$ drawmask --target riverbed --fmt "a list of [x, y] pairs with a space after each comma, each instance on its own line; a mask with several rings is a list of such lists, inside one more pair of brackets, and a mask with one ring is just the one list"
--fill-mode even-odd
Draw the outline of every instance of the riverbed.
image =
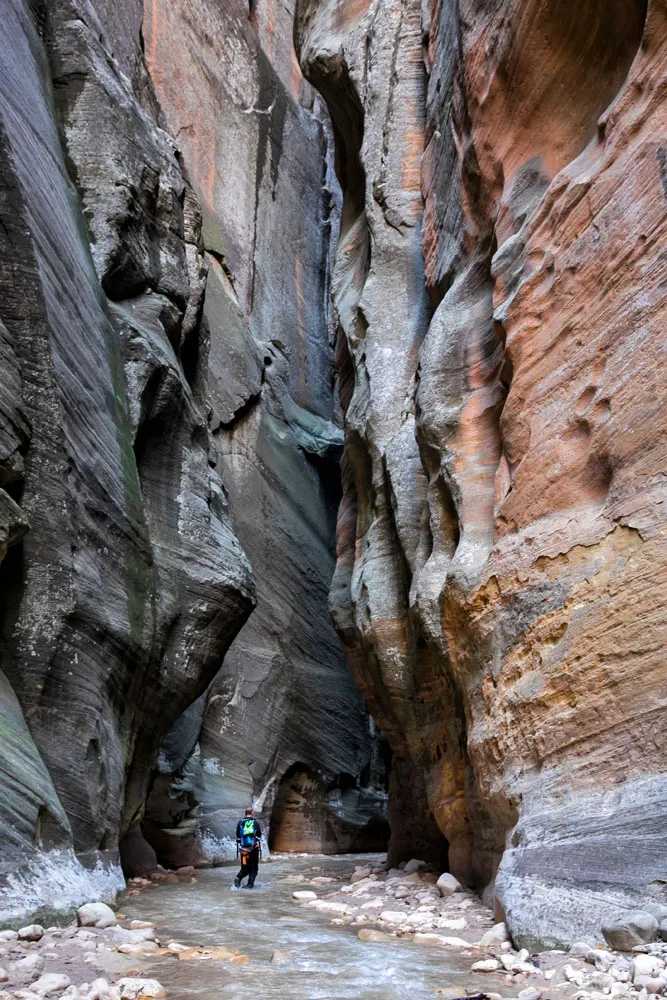
[[[211, 1000], [215, 998], [272, 997], [293, 1000], [425, 1000], [439, 990], [451, 997], [491, 990], [511, 996], [503, 981], [491, 983], [488, 976], [470, 973], [471, 956], [417, 945], [408, 938], [395, 938], [377, 943], [359, 941], [356, 929], [332, 924], [330, 915], [317, 912], [294, 901], [291, 893], [300, 887], [298, 878], [328, 877], [337, 880], [328, 889], [348, 881], [356, 865], [378, 860], [376, 856], [288, 856], [279, 856], [262, 866], [254, 890], [232, 888], [236, 868], [226, 867], [199, 871], [196, 883], [166, 883], [121, 900], [121, 908], [128, 918], [154, 921], [162, 942], [174, 941], [193, 946], [226, 946], [239, 949], [250, 961], [240, 966], [220, 961], [181, 961], [168, 957], [142, 958], [139, 964], [141, 972], [160, 981], [167, 990], [169, 1000]], [[275, 952], [281, 953], [281, 960], [275, 961]]]

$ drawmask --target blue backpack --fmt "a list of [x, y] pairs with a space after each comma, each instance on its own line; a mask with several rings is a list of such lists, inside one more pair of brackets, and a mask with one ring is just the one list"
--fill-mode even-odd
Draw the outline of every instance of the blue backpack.
[[255, 826], [255, 820], [251, 818], [249, 819], [241, 820], [241, 848], [247, 850], [254, 848], [256, 839]]

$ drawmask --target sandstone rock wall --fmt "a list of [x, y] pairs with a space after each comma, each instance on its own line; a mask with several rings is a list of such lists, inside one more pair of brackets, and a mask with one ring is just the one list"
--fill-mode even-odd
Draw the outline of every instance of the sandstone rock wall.
[[[359, 778], [368, 768], [372, 747], [366, 710], [353, 684], [329, 618], [327, 596], [334, 565], [335, 516], [340, 489], [339, 462], [343, 441], [335, 404], [329, 292], [330, 243], [337, 233], [339, 196], [332, 165], [332, 148], [327, 111], [300, 74], [292, 42], [293, 6], [270, 2], [253, 4], [250, 18], [246, 3], [186, 0], [178, 4], [146, 3], [143, 29], [147, 66], [169, 129], [175, 137], [202, 207], [204, 248], [209, 274], [203, 313], [210, 340], [207, 372], [211, 430], [236, 532], [253, 566], [258, 602], [256, 611], [232, 647], [201, 708], [201, 731], [190, 721], [190, 738], [177, 741], [191, 753], [166, 754], [160, 786], [167, 791], [170, 771], [186, 795], [169, 823], [167, 797], [157, 793], [149, 810], [152, 832], [172, 857], [186, 862], [192, 849], [211, 859], [233, 855], [235, 826], [244, 806], [253, 800], [267, 831], [282, 778], [296, 766], [314, 774], [322, 793], [317, 810], [321, 846], [330, 849], [338, 842], [326, 829], [337, 824], [335, 809], [326, 804], [342, 784], [357, 787], [348, 818], [355, 830], [386, 811], [384, 793], [360, 789]], [[305, 845], [306, 830], [288, 840], [294, 848]]]
[[[201, 131], [202, 157], [193, 157], [162, 110], [147, 68], [150, 14], [137, 2], [7, 0], [0, 37], [0, 541], [0, 728], [0, 922], [41, 907], [59, 911], [90, 897], [111, 896], [120, 887], [119, 844], [126, 872], [155, 865], [156, 855], [141, 833], [147, 793], [182, 764], [197, 777], [193, 750], [205, 718], [228, 780], [207, 790], [209, 809], [220, 810], [226, 794], [234, 810], [298, 759], [321, 769], [332, 786], [342, 772], [357, 782], [372, 752], [367, 717], [339, 652], [325, 611], [335, 505], [336, 453], [342, 436], [334, 424], [332, 375], [326, 306], [329, 193], [326, 189], [325, 130], [288, 96], [249, 26], [240, 69], [230, 46], [226, 72], [260, 104], [257, 117], [216, 89], [212, 119], [236, 115], [253, 127], [244, 150], [227, 148], [219, 163], [226, 217], [199, 186], [217, 157]], [[252, 544], [263, 617], [244, 648], [225, 667], [218, 687], [210, 688], [231, 642], [256, 602], [256, 586], [237, 534]], [[235, 209], [233, 168], [243, 180], [249, 148], [263, 180], [237, 188], [255, 205], [246, 217]], [[221, 742], [220, 725], [235, 708], [214, 714], [227, 689], [250, 735]], [[275, 123], [269, 123], [260, 100], [273, 88], [282, 95]], [[283, 123], [285, 147], [294, 146], [289, 174], [279, 170]], [[199, 64], [192, 58], [191, 86], [200, 87]], [[296, 264], [291, 248], [302, 239], [304, 255]], [[223, 240], [240, 255], [225, 261]], [[257, 277], [250, 264], [266, 254]], [[380, 795], [367, 815], [385, 806]], [[172, 860], [158, 836], [154, 846]], [[280, 75], [292, 70], [277, 57]]]
[[[301, 68], [327, 101], [336, 131], [338, 172], [345, 198], [333, 285], [338, 324], [337, 352], [346, 416], [344, 495], [338, 519], [338, 561], [331, 598], [335, 621], [363, 695], [389, 738], [401, 769], [393, 778], [423, 792], [418, 814], [424, 825], [430, 810], [447, 842], [451, 871], [495, 896], [518, 940], [563, 943], [579, 937], [600, 941], [600, 921], [612, 911], [663, 892], [667, 880], [665, 830], [665, 731], [667, 678], [662, 661], [665, 573], [663, 338], [666, 222], [665, 9], [663, 2], [564, 5], [546, 0], [493, 3], [400, 0], [300, 0], [296, 32]], [[391, 849], [396, 857], [415, 852], [412, 814], [394, 818]]]

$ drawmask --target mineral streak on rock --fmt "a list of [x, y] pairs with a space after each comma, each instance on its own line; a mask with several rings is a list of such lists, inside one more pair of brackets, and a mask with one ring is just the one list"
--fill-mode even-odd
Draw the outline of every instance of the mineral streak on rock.
[[[304, 74], [325, 96], [334, 124], [344, 209], [334, 275], [338, 367], [346, 419], [343, 498], [338, 520], [338, 562], [331, 595], [334, 618], [358, 683], [412, 788], [418, 789], [447, 840], [451, 871], [463, 881], [493, 889], [515, 939], [557, 944], [583, 936], [600, 941], [600, 921], [657, 893], [667, 880], [665, 741], [664, 599], [665, 573], [664, 309], [666, 205], [665, 7], [661, 2], [563, 5], [547, 0], [493, 3], [301, 1], [297, 10], [296, 42]], [[408, 817], [394, 818], [391, 854], [411, 857]], [[413, 190], [421, 150], [421, 195]]]

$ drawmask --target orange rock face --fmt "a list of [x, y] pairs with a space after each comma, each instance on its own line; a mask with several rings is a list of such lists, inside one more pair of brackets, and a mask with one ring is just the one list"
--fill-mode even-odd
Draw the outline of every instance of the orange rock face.
[[[360, 687], [392, 743], [409, 787], [423, 791], [422, 818], [430, 811], [448, 842], [451, 871], [464, 880], [490, 888], [519, 940], [557, 943], [600, 936], [600, 921], [612, 912], [659, 895], [667, 877], [665, 773], [667, 673], [664, 667], [666, 567], [665, 315], [667, 207], [667, 17], [663, 3], [562, 4], [533, 0], [510, 4], [378, 3], [345, 22], [333, 0], [313, 0], [301, 7], [296, 31], [303, 70], [327, 99], [337, 131], [339, 171], [345, 202], [334, 289], [339, 318], [339, 360], [346, 416], [346, 490], [339, 518], [339, 558], [332, 596], [335, 619]], [[414, 853], [414, 837], [403, 816], [404, 838], [394, 839], [394, 853]]]

